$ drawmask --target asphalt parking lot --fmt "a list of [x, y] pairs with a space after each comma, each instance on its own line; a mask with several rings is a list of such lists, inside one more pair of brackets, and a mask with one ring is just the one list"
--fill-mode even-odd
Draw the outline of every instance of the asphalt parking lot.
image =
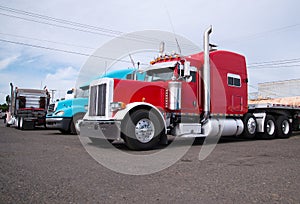
[[[203, 162], [198, 159], [199, 151], [202, 146], [202, 142], [196, 142], [183, 157], [172, 166], [154, 174], [139, 176], [121, 174], [110, 170], [99, 164], [86, 152], [76, 135], [61, 135], [58, 131], [41, 129], [28, 131], [23, 131], [5, 127], [1, 119], [0, 131], [0, 203], [214, 203], [300, 203], [300, 133], [295, 133], [290, 139], [262, 140], [249, 141], [232, 138], [222, 138], [212, 153]], [[114, 145], [126, 152], [130, 152], [121, 142]]]

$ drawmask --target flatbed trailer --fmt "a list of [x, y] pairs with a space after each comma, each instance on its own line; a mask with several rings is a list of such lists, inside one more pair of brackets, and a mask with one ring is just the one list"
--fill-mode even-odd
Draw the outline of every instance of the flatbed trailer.
[[278, 132], [277, 133], [277, 137], [282, 138], [287, 138], [291, 135], [292, 131], [300, 131], [300, 106], [294, 105], [289, 105], [273, 103], [255, 103], [251, 104], [251, 101], [248, 107], [248, 112], [253, 114], [255, 116], [257, 124], [257, 132], [260, 133], [262, 138], [271, 139], [275, 137], [276, 135], [272, 133]]

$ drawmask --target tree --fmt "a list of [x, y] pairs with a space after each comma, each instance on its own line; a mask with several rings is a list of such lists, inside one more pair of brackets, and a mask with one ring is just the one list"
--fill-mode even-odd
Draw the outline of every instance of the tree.
[[0, 107], [0, 109], [4, 112], [6, 112], [8, 109], [8, 105], [4, 103], [5, 104], [1, 104]]
[[6, 97], [6, 101], [7, 105], [9, 105], [11, 100], [10, 101], [10, 96], [8, 94]]

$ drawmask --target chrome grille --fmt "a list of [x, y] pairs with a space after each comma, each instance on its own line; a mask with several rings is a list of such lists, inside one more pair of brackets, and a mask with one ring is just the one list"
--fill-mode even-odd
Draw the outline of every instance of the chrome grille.
[[91, 86], [90, 95], [89, 116], [105, 116], [106, 104], [106, 89], [107, 85], [105, 84], [99, 84], [101, 85]]
[[90, 100], [89, 111], [89, 115], [92, 116], [96, 116], [96, 106], [97, 102], [96, 104], [97, 96], [97, 86], [92, 86], [90, 92]]
[[106, 96], [106, 84], [100, 84], [102, 85], [98, 85], [98, 102], [97, 115], [100, 116], [105, 116]]

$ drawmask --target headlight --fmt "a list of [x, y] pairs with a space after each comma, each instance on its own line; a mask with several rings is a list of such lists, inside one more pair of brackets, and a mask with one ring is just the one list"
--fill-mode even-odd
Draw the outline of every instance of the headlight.
[[85, 105], [84, 108], [87, 112], [88, 110], [88, 105]]
[[57, 111], [59, 112], [55, 113], [55, 116], [60, 116], [64, 115], [64, 111]]
[[111, 111], [115, 111], [119, 110], [124, 109], [126, 108], [126, 104], [122, 102], [112, 102], [110, 105]]

